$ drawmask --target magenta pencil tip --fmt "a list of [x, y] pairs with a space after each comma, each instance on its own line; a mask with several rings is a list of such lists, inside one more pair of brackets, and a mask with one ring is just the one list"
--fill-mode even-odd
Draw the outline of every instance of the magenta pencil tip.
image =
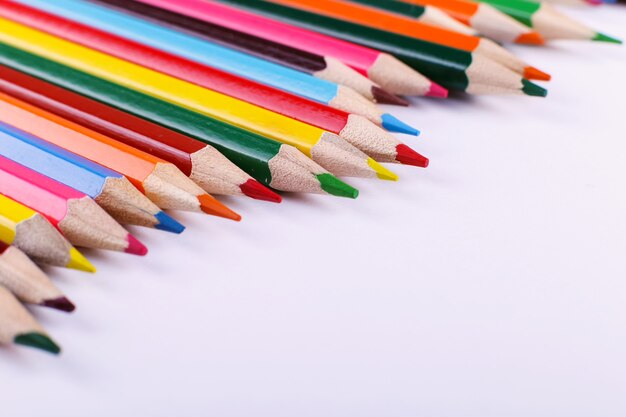
[[447, 98], [448, 96], [448, 90], [445, 88], [436, 83], [432, 82], [431, 83], [430, 88], [428, 92], [427, 91], [426, 96], [430, 97], [443, 98]]
[[147, 247], [129, 233], [127, 238], [128, 246], [125, 252], [131, 254], [142, 256], [145, 256], [148, 252]]

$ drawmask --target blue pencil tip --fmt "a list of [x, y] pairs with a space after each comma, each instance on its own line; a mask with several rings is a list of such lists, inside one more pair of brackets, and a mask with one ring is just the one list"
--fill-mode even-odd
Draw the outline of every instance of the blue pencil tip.
[[420, 134], [420, 131], [406, 124], [390, 114], [386, 113], [381, 116], [382, 121], [382, 125], [387, 131], [402, 133], [417, 136]]
[[162, 211], [155, 215], [155, 217], [159, 222], [155, 226], [156, 229], [162, 230], [178, 234], [182, 233], [186, 228], [180, 223]]

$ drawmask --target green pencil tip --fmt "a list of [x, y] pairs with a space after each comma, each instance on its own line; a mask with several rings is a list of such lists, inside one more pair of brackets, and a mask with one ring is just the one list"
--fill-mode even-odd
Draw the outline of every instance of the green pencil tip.
[[343, 182], [331, 174], [327, 173], [316, 175], [322, 189], [329, 194], [336, 196], [350, 198], [354, 199], [358, 197], [359, 193], [358, 190]]
[[43, 334], [35, 332], [32, 332], [19, 335], [14, 338], [14, 343], [22, 345], [36, 348], [55, 354], [59, 354], [61, 350], [59, 346], [55, 343], [47, 336]]
[[523, 88], [522, 89], [523, 93], [530, 96], [545, 97], [547, 96], [548, 92], [546, 89], [525, 79], [522, 79]]
[[623, 41], [612, 37], [602, 33], [597, 33], [595, 37], [591, 40], [595, 41], [613, 43], [617, 44], [621, 44], [624, 42]]

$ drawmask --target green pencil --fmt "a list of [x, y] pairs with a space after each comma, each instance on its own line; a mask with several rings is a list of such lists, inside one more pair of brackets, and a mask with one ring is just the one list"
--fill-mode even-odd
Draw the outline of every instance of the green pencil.
[[482, 3], [486, 3], [503, 12], [535, 30], [548, 40], [553, 39], [568, 39], [589, 40], [622, 44], [622, 41], [596, 31], [572, 19], [545, 3], [538, 3], [521, 0], [477, 0]]
[[524, 94], [534, 96], [545, 96], [547, 93], [545, 89], [532, 83], [506, 67], [482, 56], [474, 56], [469, 52], [357, 24], [261, 0], [220, 0], [220, 2], [292, 24], [392, 54], [397, 58], [434, 81], [449, 89], [465, 91], [472, 94], [488, 94], [493, 93]]
[[0, 64], [14, 69], [82, 95], [202, 141], [215, 147], [225, 156], [261, 183], [281, 191], [318, 193], [353, 198], [358, 197], [358, 191], [336, 178], [296, 149], [292, 147], [186, 109], [101, 79], [34, 55], [0, 42]]

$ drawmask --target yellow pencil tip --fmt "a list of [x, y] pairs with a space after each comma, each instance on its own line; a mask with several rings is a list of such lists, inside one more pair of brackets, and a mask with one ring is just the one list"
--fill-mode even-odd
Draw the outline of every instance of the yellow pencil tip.
[[96, 272], [96, 268], [85, 258], [77, 249], [73, 248], [70, 251], [70, 260], [66, 267], [73, 269], [79, 270], [92, 273]]
[[370, 167], [375, 171], [378, 178], [383, 180], [396, 181], [398, 180], [398, 175], [389, 170], [371, 158], [368, 158], [367, 162]]

